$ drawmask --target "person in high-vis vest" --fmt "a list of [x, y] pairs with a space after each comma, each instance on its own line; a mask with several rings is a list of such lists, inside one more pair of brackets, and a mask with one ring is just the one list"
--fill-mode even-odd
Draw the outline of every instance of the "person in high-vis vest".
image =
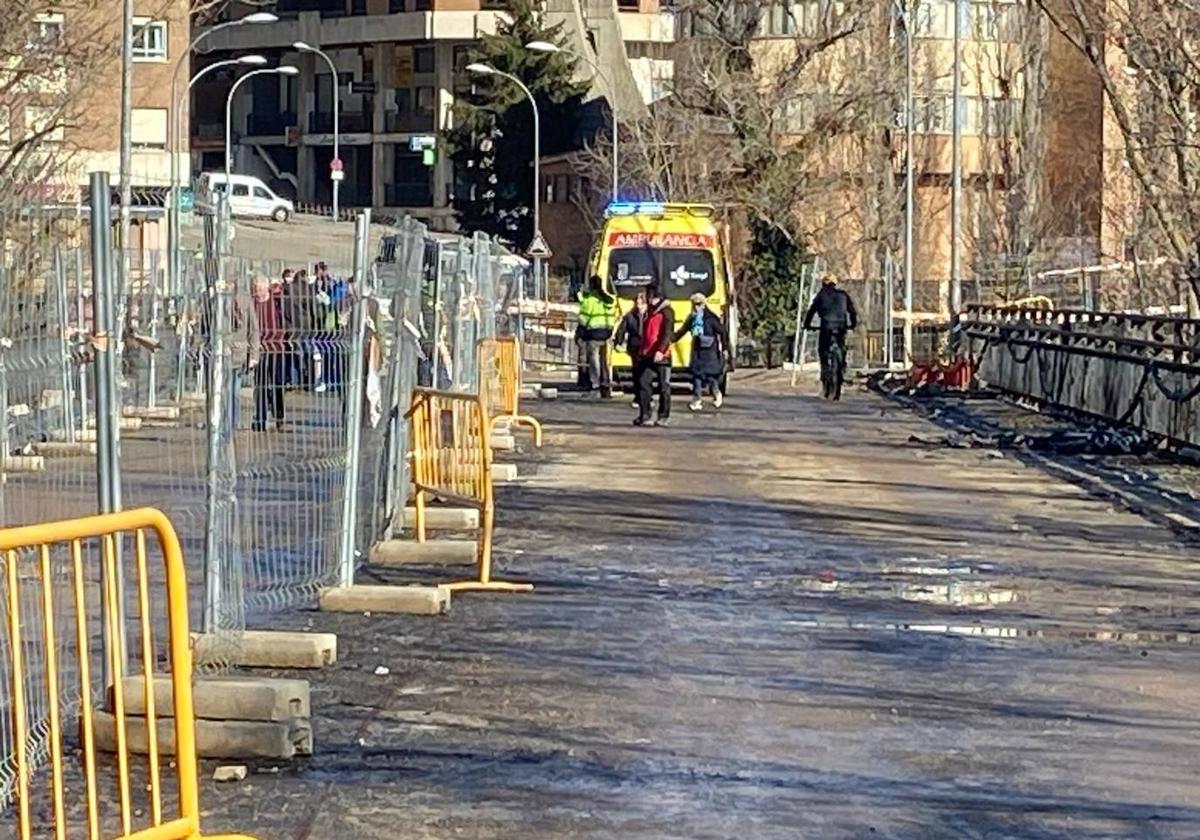
[[590, 389], [599, 391], [602, 399], [611, 399], [611, 376], [608, 349], [616, 319], [616, 310], [614, 298], [605, 292], [601, 278], [593, 275], [590, 279], [588, 288], [578, 293], [578, 321], [577, 336], [580, 342], [582, 355], [587, 367]]

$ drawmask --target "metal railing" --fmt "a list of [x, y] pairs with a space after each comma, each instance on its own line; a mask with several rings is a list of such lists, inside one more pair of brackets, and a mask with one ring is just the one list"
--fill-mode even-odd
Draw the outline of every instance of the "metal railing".
[[970, 306], [961, 321], [971, 357], [980, 378], [1005, 391], [1122, 424], [1130, 424], [1173, 441], [1197, 446], [1200, 441], [1200, 320], [1077, 310], [1056, 310], [1032, 307]]
[[[17, 837], [28, 840], [47, 829], [66, 837], [73, 822], [85, 825], [89, 837], [188, 839], [201, 835], [186, 576], [180, 543], [169, 520], [159, 510], [140, 510], [0, 530], [0, 549], [4, 566], [2, 588], [7, 612], [0, 665], [6, 672], [4, 704], [12, 725], [0, 742], [0, 797], [15, 804]], [[121, 579], [129, 576], [136, 619], [125, 620], [121, 602]], [[157, 682], [167, 682], [173, 710], [159, 713]], [[100, 642], [127, 636], [135, 667], [129, 668], [121, 647]], [[50, 785], [33, 785], [35, 768], [43, 762], [50, 763]], [[173, 754], [174, 786], [165, 780], [160, 752]], [[97, 683], [98, 660], [105, 656], [114, 679]], [[67, 797], [67, 781], [82, 775], [82, 783]], [[144, 770], [135, 768], [134, 754], [145, 755]], [[101, 750], [112, 753], [112, 766], [98, 756]], [[153, 561], [155, 551], [161, 559], [157, 570]], [[99, 567], [99, 592], [94, 591]], [[168, 671], [157, 670], [163, 660]]]

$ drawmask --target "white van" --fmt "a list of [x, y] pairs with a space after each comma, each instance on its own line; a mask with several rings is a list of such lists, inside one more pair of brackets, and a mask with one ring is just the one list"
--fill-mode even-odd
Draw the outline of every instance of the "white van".
[[[229, 177], [232, 187], [229, 199], [231, 215], [235, 217], [255, 217], [270, 218], [278, 222], [286, 222], [295, 212], [293, 202], [277, 195], [258, 177], [234, 174]], [[223, 172], [207, 172], [200, 175], [195, 204], [200, 213], [213, 213], [216, 207], [216, 194], [225, 191], [226, 177]]]

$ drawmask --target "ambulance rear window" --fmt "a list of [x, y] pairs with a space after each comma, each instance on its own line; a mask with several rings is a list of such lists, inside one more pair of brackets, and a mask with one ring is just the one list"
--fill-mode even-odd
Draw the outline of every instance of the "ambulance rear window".
[[634, 298], [639, 290], [652, 283], [656, 283], [666, 299], [685, 300], [697, 292], [710, 296], [715, 290], [714, 264], [711, 252], [698, 249], [616, 248], [610, 253], [609, 278], [618, 296], [628, 299]]

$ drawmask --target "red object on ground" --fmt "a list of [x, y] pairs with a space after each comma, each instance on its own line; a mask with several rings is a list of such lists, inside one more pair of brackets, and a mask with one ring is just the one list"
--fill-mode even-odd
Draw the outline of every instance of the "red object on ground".
[[931, 384], [937, 384], [949, 390], [969, 390], [974, 377], [974, 369], [968, 360], [959, 360], [949, 364], [915, 364], [910, 370], [908, 380], [909, 387], [913, 388]]

